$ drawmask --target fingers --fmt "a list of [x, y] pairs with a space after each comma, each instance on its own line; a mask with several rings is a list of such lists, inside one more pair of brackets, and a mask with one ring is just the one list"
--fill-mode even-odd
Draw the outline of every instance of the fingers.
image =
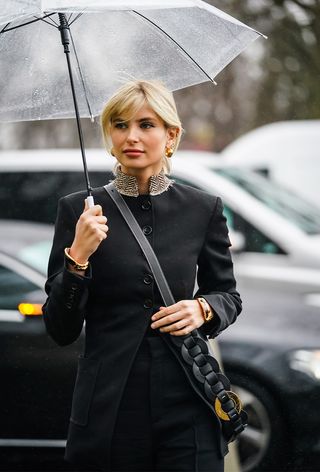
[[204, 321], [202, 314], [201, 308], [196, 300], [184, 300], [167, 307], [160, 307], [160, 310], [152, 316], [152, 322], [151, 327], [154, 329], [158, 329], [162, 332], [178, 336], [186, 335], [196, 328], [200, 327]]
[[181, 301], [167, 307], [160, 307], [160, 310], [152, 316], [152, 320], [155, 321], [161, 318], [170, 314], [172, 314], [178, 311], [182, 308], [183, 308], [183, 302]]
[[75, 237], [72, 246], [73, 252], [80, 258], [76, 260], [86, 260], [96, 251], [100, 244], [106, 238], [109, 229], [107, 225], [107, 219], [103, 214], [101, 205], [94, 205], [93, 207], [89, 208], [87, 200], [84, 201], [84, 209], [76, 225]]
[[175, 336], [184, 336], [188, 334], [193, 331], [196, 327], [194, 326], [188, 326], [183, 329], [171, 332], [170, 331], [170, 335]]
[[160, 332], [169, 333], [178, 332], [176, 331], [182, 330], [188, 328], [189, 325], [190, 327], [190, 320], [184, 319], [182, 319], [175, 323], [161, 327], [160, 329], [159, 327]]
[[[168, 316], [164, 316], [151, 324], [151, 327], [155, 329], [156, 328], [160, 328], [167, 325], [171, 325], [173, 323], [180, 320], [182, 317], [183, 316], [181, 312], [177, 312], [177, 313], [166, 315]], [[153, 315], [152, 320], [154, 319], [154, 316]]]
[[84, 209], [83, 211], [84, 213], [87, 212], [91, 214], [96, 216], [100, 216], [103, 215], [102, 209], [101, 205], [94, 205], [93, 207], [89, 208], [87, 199], [85, 199], [84, 202]]

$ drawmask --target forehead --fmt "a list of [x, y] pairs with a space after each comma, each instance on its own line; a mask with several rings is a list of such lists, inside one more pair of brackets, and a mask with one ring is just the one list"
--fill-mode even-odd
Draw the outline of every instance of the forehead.
[[130, 112], [130, 118], [127, 113], [123, 113], [118, 116], [114, 118], [114, 120], [121, 119], [127, 121], [139, 121], [145, 119], [151, 119], [157, 121], [162, 122], [162, 120], [156, 113], [149, 104], [145, 104], [144, 105], [134, 112], [131, 114]]

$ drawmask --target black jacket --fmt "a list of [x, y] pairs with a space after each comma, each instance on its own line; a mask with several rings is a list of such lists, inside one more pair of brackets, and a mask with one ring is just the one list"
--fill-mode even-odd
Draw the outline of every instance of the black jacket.
[[[98, 188], [93, 191], [95, 203], [101, 205], [109, 227], [108, 237], [90, 258], [90, 267], [84, 278], [66, 270], [64, 263], [64, 248], [70, 246], [73, 240], [76, 222], [83, 211], [85, 192], [76, 193], [60, 199], [46, 286], [48, 298], [44, 306], [44, 318], [48, 332], [58, 344], [65, 345], [73, 342], [79, 337], [85, 320], [85, 353], [79, 360], [78, 371], [73, 400], [66, 454], [66, 458], [74, 462], [90, 464], [106, 468], [109, 460], [112, 434], [121, 397], [135, 354], [150, 323], [150, 317], [163, 303], [146, 261], [125, 222], [104, 188]], [[187, 186], [175, 183], [168, 190], [157, 196], [124, 197], [155, 251], [176, 301], [203, 295], [215, 312], [214, 319], [200, 329], [212, 338], [236, 320], [241, 310], [241, 300], [236, 288], [229, 248], [230, 244], [221, 199]], [[196, 274], [199, 290], [194, 294]]]

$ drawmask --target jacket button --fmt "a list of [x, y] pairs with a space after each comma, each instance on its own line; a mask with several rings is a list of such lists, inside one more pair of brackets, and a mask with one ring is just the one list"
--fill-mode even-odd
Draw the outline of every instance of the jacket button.
[[148, 309], [153, 307], [153, 303], [151, 299], [146, 299], [144, 302], [144, 308], [147, 308]]
[[151, 206], [151, 201], [149, 200], [147, 200], [143, 202], [141, 206], [142, 210], [146, 210], [144, 211], [150, 210]]
[[153, 276], [149, 274], [146, 274], [144, 277], [143, 281], [146, 285], [150, 285], [153, 281]]
[[146, 236], [151, 234], [152, 232], [152, 227], [150, 226], [145, 226], [142, 228], [143, 232]]

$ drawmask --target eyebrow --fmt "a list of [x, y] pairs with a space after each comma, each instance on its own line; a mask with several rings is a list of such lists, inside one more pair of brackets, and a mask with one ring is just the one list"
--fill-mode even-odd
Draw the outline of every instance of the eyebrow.
[[[140, 119], [139, 118], [138, 122], [149, 121], [154, 121], [157, 119], [154, 117], [145, 117]], [[115, 119], [114, 118], [113, 122], [121, 122], [123, 123], [129, 120], [125, 120], [120, 117]]]

